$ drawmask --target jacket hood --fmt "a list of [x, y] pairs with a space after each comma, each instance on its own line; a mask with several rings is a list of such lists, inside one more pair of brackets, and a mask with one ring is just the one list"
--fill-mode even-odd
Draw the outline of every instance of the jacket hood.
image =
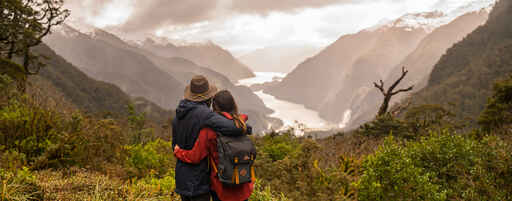
[[181, 120], [182, 119], [183, 119], [192, 111], [201, 107], [203, 107], [206, 109], [208, 108], [206, 104], [205, 103], [189, 101], [190, 100], [181, 100], [176, 110], [176, 117]]

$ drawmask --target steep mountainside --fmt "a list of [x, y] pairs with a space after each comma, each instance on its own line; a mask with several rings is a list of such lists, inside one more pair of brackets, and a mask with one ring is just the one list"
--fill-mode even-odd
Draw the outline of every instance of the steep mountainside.
[[282, 46], [277, 46], [267, 47], [253, 51], [238, 58], [243, 63], [249, 66], [253, 71], [258, 72], [277, 72], [288, 73], [292, 71], [295, 67], [307, 58], [311, 57], [318, 53], [320, 49], [312, 46], [300, 45], [286, 45]]
[[181, 58], [164, 58], [156, 56], [150, 54], [146, 54], [148, 58], [164, 70], [175, 75], [179, 80], [185, 84], [188, 83], [193, 76], [199, 74], [204, 75], [213, 83], [220, 89], [226, 89], [231, 91], [239, 100], [241, 109], [248, 108], [252, 108], [259, 111], [264, 114], [270, 114], [272, 111], [266, 107], [262, 101], [247, 87], [241, 86], [235, 86], [231, 81], [221, 74], [206, 68], [199, 66], [192, 62], [188, 60]]
[[47, 65], [41, 70], [39, 74], [32, 79], [32, 83], [36, 84], [47, 83], [51, 84], [38, 87], [45, 92], [46, 95], [59, 94], [59, 98], [62, 97], [74, 106], [85, 112], [95, 114], [103, 114], [108, 113], [115, 116], [125, 116], [128, 114], [127, 105], [134, 104], [139, 112], [145, 112], [148, 118], [157, 122], [162, 122], [171, 117], [171, 113], [144, 99], [132, 100], [130, 96], [125, 93], [118, 87], [112, 84], [95, 80], [89, 77], [84, 73], [58, 55], [46, 45], [42, 45], [35, 48], [34, 52], [47, 58], [44, 61]]
[[184, 85], [173, 77], [156, 66], [148, 59], [144, 56], [132, 51], [114, 46], [95, 39], [95, 34], [103, 32], [95, 32], [90, 35], [81, 33], [66, 25], [63, 25], [60, 30], [45, 38], [45, 42], [60, 55], [72, 63], [93, 78], [115, 84], [128, 94], [135, 97], [144, 97], [167, 109], [175, 107], [183, 92]]
[[424, 29], [413, 29], [409, 31], [403, 28], [390, 28], [381, 33], [373, 49], [359, 57], [359, 59], [354, 62], [351, 73], [338, 85], [341, 87], [334, 98], [328, 98], [326, 103], [319, 108], [321, 117], [336, 122], [342, 122], [344, 115], [344, 111], [349, 108], [352, 104], [360, 102], [369, 91], [373, 89], [371, 83], [376, 80], [384, 79], [394, 66], [405, 58], [410, 52], [414, 50], [427, 33]]
[[149, 38], [144, 41], [140, 47], [162, 57], [168, 58], [177, 57], [181, 57], [189, 60], [201, 66], [209, 68], [226, 76], [232, 81], [237, 81], [241, 79], [253, 77], [254, 75], [250, 69], [232, 56], [232, 54], [215, 44], [211, 42], [204, 44], [200, 44], [177, 46], [169, 42], [158, 43]]
[[[399, 64], [394, 67], [394, 68], [384, 80], [384, 83], [388, 86], [396, 80], [401, 74], [402, 67], [406, 67], [410, 72], [398, 86], [400, 88], [406, 88], [412, 85], [416, 86], [412, 92], [418, 91], [424, 87], [434, 66], [449, 47], [460, 41], [479, 26], [485, 23], [488, 17], [489, 12], [485, 10], [469, 13], [459, 17], [450, 23], [442, 26], [436, 29], [421, 41], [417, 48]], [[382, 96], [377, 89], [371, 88], [369, 93], [365, 96], [363, 100], [351, 103], [350, 108], [352, 111], [352, 116], [354, 120], [351, 124], [356, 126], [374, 117], [382, 101]], [[411, 93], [401, 93], [393, 97], [392, 103], [398, 102]], [[328, 114], [327, 118], [332, 119]]]
[[303, 104], [312, 109], [320, 110], [328, 105], [332, 107], [338, 97], [343, 97], [346, 105], [354, 96], [355, 93], [368, 87], [366, 81], [386, 76], [388, 72], [410, 52], [414, 49], [419, 42], [428, 32], [422, 28], [383, 26], [378, 29], [372, 29], [364, 30], [356, 34], [348, 35], [342, 37], [317, 55], [307, 60], [301, 64], [293, 71], [285, 77], [281, 83], [267, 90], [271, 94], [279, 98], [298, 103]]
[[512, 1], [508, 0], [500, 0], [492, 11], [486, 24], [480, 27], [466, 37], [460, 42], [451, 47], [435, 66], [428, 81], [427, 85], [423, 90], [412, 96], [412, 104], [419, 104], [427, 103], [432, 104], [439, 104], [447, 106], [454, 105], [451, 107], [459, 118], [469, 118], [473, 119], [477, 117], [484, 107], [487, 99], [491, 94], [493, 84], [496, 80], [504, 78], [512, 72], [512, 22]]
[[[155, 53], [127, 43], [116, 36], [100, 29], [93, 29], [89, 34], [83, 34], [67, 26], [68, 32], [59, 36], [52, 36], [54, 41], [57, 45], [62, 44], [62, 40], [66, 40], [71, 45], [75, 44], [75, 47], [89, 47], [83, 45], [81, 41], [80, 36], [88, 38], [94, 44], [98, 44], [111, 51], [112, 58], [125, 59], [133, 62], [133, 58], [125, 58], [120, 54], [128, 53], [144, 63], [138, 65], [146, 67], [154, 68], [163, 76], [170, 77], [170, 81], [177, 82], [177, 89], [169, 87], [154, 87], [152, 90], [161, 94], [169, 94], [172, 98], [168, 98], [166, 103], [174, 106], [183, 96], [184, 86], [186, 86], [192, 77], [197, 74], [201, 74], [206, 76], [221, 89], [228, 89], [235, 95], [242, 112], [254, 114], [250, 119], [250, 123], [259, 131], [266, 130], [271, 123], [279, 122], [272, 119], [267, 119], [266, 116], [273, 112], [265, 106], [262, 100], [253, 93], [248, 87], [236, 86], [225, 76], [208, 68], [202, 67], [184, 58], [172, 57], [169, 58], [160, 56]], [[79, 58], [82, 59], [96, 61], [93, 63], [101, 62], [104, 58], [99, 57], [99, 62], [96, 55], [86, 55]], [[77, 52], [86, 51], [78, 48]], [[147, 82], [152, 82], [152, 79], [148, 79]], [[133, 81], [138, 81], [136, 76]], [[155, 80], [158, 85], [158, 79]]]
[[186, 85], [194, 75], [200, 74], [205, 76], [220, 89], [227, 89], [234, 95], [241, 111], [250, 115], [249, 122], [258, 131], [262, 131], [268, 129], [269, 125], [273, 124], [274, 127], [279, 127], [280, 123], [280, 120], [265, 117], [273, 112], [273, 111], [266, 107], [262, 100], [251, 91], [248, 87], [242, 86], [236, 86], [225, 76], [217, 72], [207, 68], [199, 66], [196, 64], [186, 59], [177, 57], [167, 58], [158, 56], [148, 51], [140, 49], [137, 49], [137, 51], [144, 55], [163, 70], [173, 75], [181, 82]]
[[[265, 91], [281, 99], [303, 104], [310, 108], [316, 109], [320, 107], [326, 98], [336, 90], [344, 77], [350, 70], [353, 63], [358, 57], [371, 49], [375, 43], [377, 38], [376, 34], [368, 31], [363, 31], [357, 34], [347, 35], [342, 37], [315, 56], [308, 59], [299, 65], [284, 78], [282, 82], [269, 88]], [[357, 48], [346, 48], [348, 47], [359, 47]]]
[[[372, 83], [381, 79], [389, 81], [396, 72], [403, 65], [415, 65], [409, 70], [418, 72], [412, 80], [423, 79], [431, 71], [427, 68], [434, 64], [448, 47], [459, 40], [485, 20], [485, 11], [489, 11], [496, 0], [476, 0], [446, 13], [436, 11], [423, 13], [407, 14], [395, 20], [383, 23], [355, 34], [344, 36], [314, 57], [307, 60], [300, 65], [278, 84], [273, 85], [266, 89], [267, 92], [279, 98], [305, 105], [320, 112], [320, 116], [331, 122], [338, 123], [342, 121], [346, 111], [355, 110], [356, 118], [376, 101], [370, 98], [378, 95], [366, 96], [374, 91]], [[451, 22], [461, 16], [477, 11], [477, 15], [467, 15], [464, 20], [450, 25], [452, 30], [438, 28]]]

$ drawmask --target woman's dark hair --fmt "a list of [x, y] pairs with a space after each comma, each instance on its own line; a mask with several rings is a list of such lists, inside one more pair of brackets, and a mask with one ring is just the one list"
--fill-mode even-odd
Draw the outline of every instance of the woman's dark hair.
[[237, 127], [243, 129], [245, 134], [247, 131], [247, 126], [245, 122], [246, 121], [241, 120], [237, 105], [234, 99], [234, 98], [230, 92], [226, 90], [220, 90], [213, 98], [213, 110], [216, 112], [225, 112], [230, 114], [233, 118]]

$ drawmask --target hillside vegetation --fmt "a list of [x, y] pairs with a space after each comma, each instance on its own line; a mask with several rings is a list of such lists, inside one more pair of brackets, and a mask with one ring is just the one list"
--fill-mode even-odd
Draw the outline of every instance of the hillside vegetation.
[[[263, 136], [253, 136], [258, 152], [255, 168], [257, 176], [256, 188], [250, 199], [258, 201], [310, 201], [343, 200], [379, 201], [390, 200], [440, 200], [487, 200], [491, 201], [512, 200], [512, 79], [511, 46], [512, 26], [509, 22], [512, 14], [512, 0], [500, 0], [491, 14], [488, 22], [450, 49], [435, 67], [427, 87], [411, 98], [414, 103], [398, 112], [386, 113], [350, 132], [336, 134], [324, 139], [314, 139], [310, 136], [296, 137], [294, 131], [270, 132]], [[34, 50], [50, 53], [48, 65], [37, 75], [27, 75], [27, 69], [0, 53], [0, 201], [37, 201], [41, 200], [86, 201], [102, 201], [181, 200], [175, 192], [174, 170], [176, 162], [171, 145], [169, 129], [164, 129], [131, 104], [126, 105], [126, 112], [121, 115], [91, 115], [98, 108], [120, 108], [125, 102], [144, 103], [145, 99], [128, 100], [118, 87], [89, 79], [43, 45]], [[48, 78], [53, 75], [73, 77], [60, 82]], [[109, 102], [96, 96], [118, 94]], [[142, 108], [152, 108], [152, 104], [145, 103]]]
[[175, 108], [183, 93], [184, 85], [169, 74], [163, 71], [155, 65], [146, 57], [128, 49], [118, 46], [111, 45], [101, 40], [95, 39], [107, 37], [113, 41], [111, 42], [123, 43], [121, 40], [107, 33], [98, 31], [95, 37], [81, 33], [74, 29], [66, 25], [62, 25], [61, 30], [52, 34], [45, 38], [45, 43], [57, 53], [92, 78], [98, 80], [115, 84], [125, 92], [131, 96], [138, 97], [143, 97], [157, 104], [161, 107], [167, 109]]
[[[489, 200], [509, 200], [512, 195], [512, 160], [508, 153], [512, 152], [509, 124], [496, 126], [482, 121], [482, 125], [488, 125], [489, 132], [477, 131], [464, 134], [456, 133], [450, 114], [428, 107], [412, 111], [405, 120], [392, 117], [380, 118], [353, 133], [340, 134], [321, 140], [292, 136], [294, 132], [270, 133], [263, 137], [254, 137], [259, 153], [256, 165], [258, 179], [257, 188], [251, 200], [387, 200], [391, 199], [402, 200]], [[4, 161], [0, 166], [0, 178], [4, 184], [0, 189], [4, 200], [180, 200], [174, 192], [174, 167], [175, 163], [168, 135], [164, 132], [160, 133], [140, 114], [132, 110], [126, 118], [112, 119], [94, 118], [77, 111], [63, 111], [54, 106], [39, 102], [36, 96], [24, 96], [15, 90], [11, 78], [2, 76], [2, 100], [0, 107], [0, 160]], [[496, 93], [487, 111], [496, 113], [495, 105], [510, 105], [510, 99], [501, 99], [503, 92], [510, 92], [508, 84], [499, 84], [496, 89]], [[507, 111], [500, 110], [503, 117], [509, 118]], [[511, 122], [498, 119], [493, 122]], [[509, 83], [511, 79], [502, 83]]]
[[[304, 105], [309, 108], [318, 111], [320, 116], [330, 122], [336, 124], [343, 122], [347, 111], [351, 111], [351, 117], [348, 127], [354, 128], [359, 126], [373, 117], [379, 107], [381, 95], [371, 84], [375, 81], [383, 80], [388, 87], [399, 75], [404, 65], [411, 73], [405, 79], [399, 88], [407, 88], [413, 84], [415, 92], [425, 87], [434, 66], [449, 47], [460, 41], [479, 26], [486, 22], [494, 1], [481, 1], [467, 1], [461, 6], [451, 11], [440, 12], [440, 11], [406, 14], [395, 20], [366, 29], [356, 33], [342, 36], [319, 53], [300, 64], [280, 82], [263, 88], [266, 92], [278, 98]], [[393, 104], [407, 97], [398, 95]]]
[[449, 107], [452, 105], [454, 113], [462, 119], [470, 119], [474, 121], [483, 110], [488, 97], [492, 94], [492, 84], [498, 80], [503, 79], [512, 72], [512, 25], [509, 20], [512, 20], [512, 3], [508, 0], [500, 0], [490, 16], [488, 22], [464, 38], [464, 40], [454, 45], [452, 48], [448, 49], [446, 53], [435, 66], [430, 76], [427, 87], [422, 90], [413, 96], [413, 103], [418, 104], [429, 103], [440, 104]]
[[[487, 11], [480, 11], [466, 14], [457, 18], [450, 23], [436, 29], [421, 41], [417, 48], [395, 67], [384, 80], [384, 83], [389, 84], [393, 83], [401, 75], [402, 67], [406, 67], [410, 72], [397, 87], [401, 88], [406, 88], [414, 85], [414, 93], [426, 87], [430, 75], [435, 65], [443, 55], [454, 43], [459, 42], [467, 35], [486, 22], [489, 14]], [[353, 112], [351, 125], [358, 126], [374, 117], [377, 114], [382, 95], [376, 89], [372, 89], [362, 100], [352, 103], [351, 108]], [[403, 93], [394, 97], [392, 104], [397, 103], [406, 98], [411, 93]]]
[[[273, 112], [264, 105], [263, 101], [248, 88], [244, 86], [235, 86], [227, 76], [211, 69], [211, 66], [205, 67], [201, 66], [189, 59], [178, 57], [172, 52], [183, 50], [183, 47], [176, 47], [171, 44], [166, 46], [147, 41], [144, 46], [134, 45], [124, 41], [116, 35], [100, 29], [94, 29], [92, 33], [83, 33], [68, 25], [64, 24], [44, 40], [49, 46], [65, 59], [72, 63], [92, 78], [115, 84], [132, 97], [142, 97], [165, 109], [174, 109], [182, 97], [185, 87], [193, 76], [199, 74], [205, 76], [220, 89], [228, 89], [236, 96], [242, 112], [254, 114], [249, 121], [257, 131], [265, 131], [270, 123], [277, 122], [267, 120], [266, 116]], [[215, 57], [207, 55], [219, 53], [227, 57], [216, 58], [221, 61], [235, 61], [228, 53], [216, 46], [211, 46], [197, 46], [197, 53], [205, 53], [205, 55], [198, 55], [198, 57]], [[239, 66], [235, 69], [244, 69]], [[221, 65], [217, 61], [216, 66]], [[225, 68], [230, 66], [222, 66]]]

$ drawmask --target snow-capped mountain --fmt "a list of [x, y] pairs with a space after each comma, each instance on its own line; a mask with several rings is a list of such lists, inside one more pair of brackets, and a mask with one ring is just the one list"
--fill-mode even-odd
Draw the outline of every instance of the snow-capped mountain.
[[[457, 18], [453, 21], [436, 29], [423, 39], [416, 49], [397, 65], [393, 69], [384, 80], [384, 83], [392, 83], [401, 75], [401, 71], [404, 66], [411, 72], [399, 83], [398, 88], [406, 88], [412, 85], [415, 86], [413, 92], [420, 91], [428, 84], [428, 80], [434, 67], [441, 57], [453, 44], [460, 41], [479, 26], [484, 24], [488, 18], [489, 12], [474, 12], [468, 13]], [[350, 108], [353, 119], [350, 123], [351, 126], [357, 126], [365, 122], [374, 117], [378, 110], [382, 100], [382, 96], [378, 90], [372, 90], [362, 100], [352, 104]], [[396, 104], [411, 94], [403, 93], [393, 97], [391, 104]], [[329, 118], [329, 111], [325, 111], [327, 118]]]
[[52, 33], [56, 33], [68, 38], [74, 38], [82, 36], [87, 36], [91, 38], [96, 38], [97, 34], [101, 34], [106, 31], [104, 31], [100, 29], [93, 26], [71, 20], [70, 21], [62, 24], [56, 27], [52, 30]]
[[[353, 117], [357, 118], [363, 109], [354, 107], [362, 104], [368, 93], [373, 91], [372, 82], [381, 79], [389, 83], [388, 78], [394, 69], [401, 69], [405, 64], [418, 78], [412, 81], [419, 82], [424, 77], [428, 77], [433, 66], [438, 60], [445, 50], [486, 21], [490, 9], [495, 5], [495, 0], [476, 0], [463, 6], [444, 10], [444, 12], [438, 11], [410, 14], [405, 15], [397, 19], [388, 21], [382, 21], [376, 26], [356, 33], [343, 36], [316, 55], [300, 64], [279, 83], [268, 88], [264, 91], [284, 100], [302, 104], [309, 108], [319, 111], [321, 117], [333, 123], [338, 123], [343, 120], [345, 111], [353, 111]], [[380, 101], [380, 93], [370, 99]], [[379, 108], [373, 105], [365, 108]], [[371, 111], [366, 113], [373, 116], [374, 112]]]
[[370, 31], [377, 31], [386, 29], [392, 27], [399, 27], [404, 29], [410, 31], [421, 28], [425, 30], [430, 33], [437, 28], [447, 24], [451, 22], [457, 18], [467, 13], [476, 12], [488, 12], [492, 9], [496, 2], [496, 0], [474, 0], [474, 1], [452, 10], [447, 12], [436, 11], [419, 13], [414, 13], [406, 14], [395, 20], [387, 21], [380, 21], [377, 25], [365, 30]]

